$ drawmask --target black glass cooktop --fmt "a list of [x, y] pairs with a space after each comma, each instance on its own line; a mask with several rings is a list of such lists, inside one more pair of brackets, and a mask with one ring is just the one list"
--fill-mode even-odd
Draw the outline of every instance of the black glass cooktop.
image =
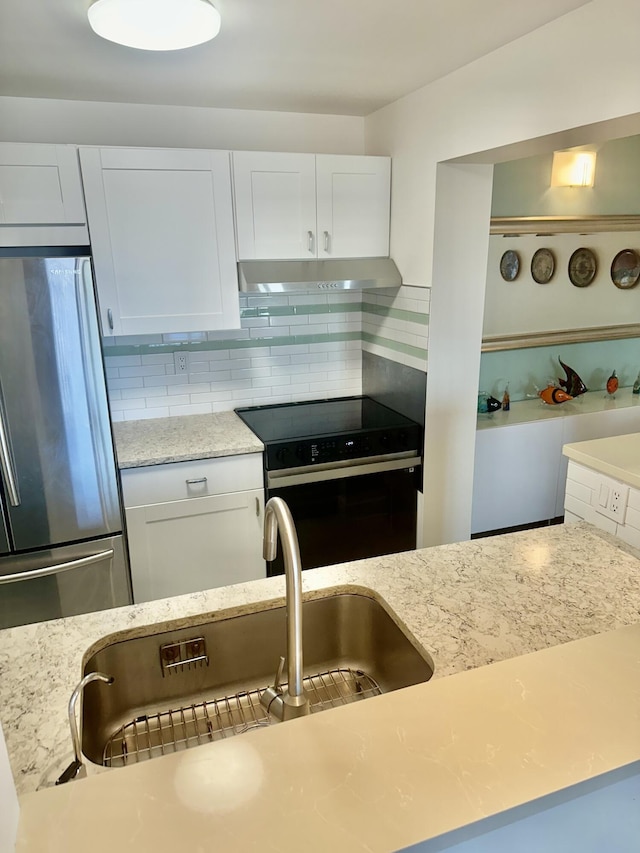
[[236, 413], [264, 443], [293, 439], [314, 438], [346, 433], [411, 426], [415, 422], [365, 396], [286, 404], [269, 405], [236, 409]]
[[318, 464], [360, 457], [420, 450], [422, 428], [409, 418], [365, 396], [358, 396], [296, 403], [259, 406], [235, 409], [238, 415], [266, 446], [265, 461], [267, 469], [283, 468], [299, 465]]

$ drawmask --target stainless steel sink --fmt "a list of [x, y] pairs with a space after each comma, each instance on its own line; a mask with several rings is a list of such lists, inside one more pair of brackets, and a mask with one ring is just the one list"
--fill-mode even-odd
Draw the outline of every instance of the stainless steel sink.
[[[285, 606], [281, 606], [197, 625], [112, 642], [85, 661], [84, 674], [99, 670], [113, 677], [113, 684], [91, 683], [85, 688], [82, 718], [82, 751], [90, 761], [109, 766], [120, 766], [264, 726], [271, 722], [259, 702], [260, 695], [273, 680], [276, 667], [286, 648]], [[306, 601], [303, 605], [304, 687], [314, 712], [429, 680], [433, 673], [433, 662], [395, 621], [380, 602], [362, 593], [341, 593]]]

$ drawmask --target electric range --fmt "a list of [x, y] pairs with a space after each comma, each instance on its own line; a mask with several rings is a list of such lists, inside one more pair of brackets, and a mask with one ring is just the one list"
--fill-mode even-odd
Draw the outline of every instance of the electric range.
[[[303, 402], [238, 408], [235, 412], [264, 443], [264, 474], [266, 498], [278, 496], [285, 500], [290, 509], [297, 529], [303, 569], [416, 548], [417, 492], [421, 487], [422, 426], [410, 419], [364, 395]], [[269, 574], [283, 573], [281, 555], [269, 567]]]

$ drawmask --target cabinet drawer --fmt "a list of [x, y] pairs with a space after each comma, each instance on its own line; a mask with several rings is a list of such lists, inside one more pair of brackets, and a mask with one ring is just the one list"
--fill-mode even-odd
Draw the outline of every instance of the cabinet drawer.
[[263, 488], [262, 453], [239, 455], [126, 469], [121, 472], [124, 504], [128, 508], [178, 500], [258, 489]]

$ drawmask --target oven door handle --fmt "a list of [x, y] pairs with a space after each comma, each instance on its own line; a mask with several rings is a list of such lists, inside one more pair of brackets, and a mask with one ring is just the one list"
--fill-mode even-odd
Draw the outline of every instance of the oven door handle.
[[294, 468], [272, 471], [267, 471], [267, 489], [278, 489], [286, 487], [347, 478], [348, 477], [361, 476], [399, 470], [414, 469], [422, 464], [419, 456], [412, 455], [407, 457], [369, 463], [365, 462], [353, 463], [348, 461], [342, 465], [312, 468], [306, 466], [303, 470]]

